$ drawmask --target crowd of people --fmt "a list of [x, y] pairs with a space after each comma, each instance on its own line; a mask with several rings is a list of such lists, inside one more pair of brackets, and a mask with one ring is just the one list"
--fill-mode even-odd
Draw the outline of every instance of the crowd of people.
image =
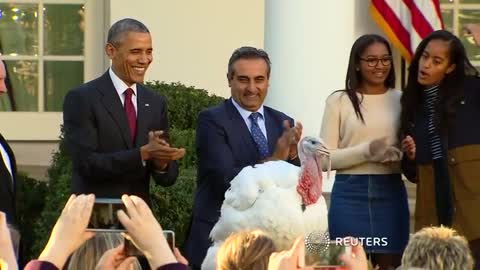
[[[123, 19], [113, 24], [109, 31], [105, 51], [112, 64], [103, 75], [68, 92], [65, 98], [63, 114], [66, 146], [73, 162], [72, 193], [51, 233], [50, 239], [37, 260], [33, 260], [23, 269], [141, 269], [143, 257], [151, 269], [199, 269], [211, 242], [208, 235], [219, 218], [220, 209], [231, 180], [246, 166], [272, 161], [284, 161], [300, 166], [297, 149], [302, 133], [302, 125], [280, 111], [264, 105], [268, 90], [271, 65], [268, 53], [254, 47], [242, 47], [234, 51], [228, 63], [227, 79], [232, 95], [222, 103], [201, 112], [198, 117], [196, 136], [198, 174], [190, 230], [184, 247], [185, 259], [176, 248], [170, 248], [149, 206], [149, 178], [163, 186], [173, 185], [178, 175], [177, 161], [183, 157], [185, 150], [169, 144], [166, 100], [141, 84], [154, 56], [149, 28], [135, 19]], [[377, 269], [475, 269], [480, 269], [480, 226], [474, 209], [480, 202], [480, 127], [472, 124], [472, 120], [480, 117], [480, 80], [478, 72], [469, 61], [461, 41], [448, 31], [438, 30], [433, 32], [420, 43], [410, 64], [406, 89], [395, 89], [395, 74], [390, 45], [382, 36], [371, 34], [360, 36], [352, 46], [344, 89], [335, 91], [327, 98], [320, 136], [329, 148], [332, 168], [336, 170], [328, 217], [331, 238], [388, 239], [380, 246], [376, 240], [352, 246], [352, 252], [340, 257], [347, 269], [368, 269], [369, 262]], [[223, 243], [217, 254], [217, 269], [308, 269], [303, 260], [305, 244], [300, 235], [289, 251], [278, 251], [269, 236], [259, 230], [234, 233]], [[0, 148], [3, 160], [0, 164], [0, 211], [0, 269], [16, 269], [16, 228], [14, 197], [16, 167], [12, 151], [0, 135]], [[98, 233], [87, 230], [95, 197], [121, 198], [125, 208], [115, 213], [127, 232], [122, 235]], [[415, 220], [416, 234], [409, 236], [409, 210], [402, 174], [417, 185]], [[125, 253], [126, 240], [132, 242], [144, 254], [139, 260]], [[3, 62], [0, 66], [0, 93], [5, 92], [5, 70]]]

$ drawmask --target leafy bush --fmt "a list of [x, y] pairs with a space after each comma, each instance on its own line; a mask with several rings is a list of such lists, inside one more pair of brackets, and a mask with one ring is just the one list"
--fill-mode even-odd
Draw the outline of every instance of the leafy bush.
[[32, 246], [37, 240], [33, 229], [40, 220], [41, 214], [45, 204], [45, 198], [47, 191], [47, 186], [46, 182], [42, 182], [29, 177], [22, 173], [18, 173], [16, 179], [16, 195], [17, 217], [20, 225], [19, 229], [20, 231], [22, 244], [20, 248], [20, 264], [24, 265], [33, 257], [30, 250]]
[[193, 129], [180, 130], [176, 129], [170, 129], [170, 145], [177, 147], [182, 147], [186, 149], [185, 155], [179, 162], [180, 169], [196, 167], [197, 163], [197, 159], [195, 147], [195, 130]]
[[209, 95], [207, 91], [203, 89], [197, 89], [193, 87], [188, 87], [179, 83], [172, 83], [168, 84], [163, 82], [156, 81], [146, 82], [146, 86], [152, 89], [156, 92], [166, 97], [168, 106], [168, 115], [170, 123], [170, 127], [181, 130], [191, 129], [195, 129], [198, 113], [202, 110], [206, 108], [220, 103], [225, 98], [214, 95]]
[[185, 239], [189, 224], [192, 210], [193, 199], [193, 195], [195, 188], [196, 168], [190, 168], [188, 169], [182, 169], [175, 185], [166, 188], [156, 185], [151, 182], [151, 191], [152, 209], [157, 219], [165, 230], [173, 230], [175, 233], [176, 246], [181, 246]]
[[35, 242], [32, 244], [30, 253], [31, 257], [29, 258], [34, 258], [38, 256], [45, 245], [52, 229], [62, 210], [70, 194], [70, 184], [72, 168], [70, 159], [66, 156], [63, 134], [60, 139], [59, 149], [53, 155], [51, 167], [48, 170], [49, 179], [46, 194], [42, 199], [44, 200], [44, 207], [39, 221], [35, 224], [34, 229]]
[[[224, 99], [217, 96], [209, 96], [207, 91], [185, 86], [179, 83], [168, 84], [155, 81], [146, 85], [167, 98], [170, 124], [170, 142], [173, 146], [186, 148], [186, 156], [179, 162], [181, 170], [176, 184], [171, 187], [164, 188], [151, 183], [152, 211], [165, 229], [175, 230], [176, 236], [176, 241], [179, 246], [183, 243], [190, 219], [192, 208], [193, 194], [195, 187], [196, 168], [195, 137], [195, 132], [197, 116], [200, 111], [210, 106], [220, 103]], [[22, 262], [38, 256], [46, 243], [51, 230], [70, 194], [70, 183], [72, 171], [71, 161], [66, 153], [62, 135], [61, 137], [58, 151], [53, 154], [53, 162], [48, 171], [49, 180], [48, 184], [25, 178], [18, 189], [18, 195], [19, 200], [18, 209], [21, 222], [21, 229], [25, 247]]]

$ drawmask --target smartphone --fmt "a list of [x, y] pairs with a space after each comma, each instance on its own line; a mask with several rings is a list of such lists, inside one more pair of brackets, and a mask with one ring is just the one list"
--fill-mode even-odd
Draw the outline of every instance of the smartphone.
[[319, 244], [316, 246], [305, 247], [305, 266], [312, 266], [316, 269], [331, 270], [344, 270], [348, 269], [344, 265], [344, 263], [338, 258], [343, 254], [351, 254], [351, 247], [349, 246], [338, 244], [333, 241], [328, 244]]
[[124, 232], [126, 231], [123, 226], [118, 219], [117, 215], [117, 211], [121, 209], [125, 211], [125, 207], [121, 199], [105, 198], [96, 198], [95, 201], [89, 223], [87, 229], [88, 231], [107, 232]]
[[173, 252], [175, 245], [175, 235], [174, 231], [168, 230], [163, 230], [164, 237], [165, 237], [169, 246], [172, 251]]
[[134, 245], [132, 241], [131, 241], [126, 238], [124, 238], [124, 252], [126, 256], [143, 256], [143, 253]]

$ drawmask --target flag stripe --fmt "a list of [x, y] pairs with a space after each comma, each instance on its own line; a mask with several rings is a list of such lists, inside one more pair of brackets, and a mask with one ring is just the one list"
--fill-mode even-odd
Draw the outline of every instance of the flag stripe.
[[413, 26], [419, 35], [420, 36], [427, 36], [430, 32], [434, 31], [432, 27], [426, 19], [423, 14], [417, 7], [413, 0], [403, 0], [403, 1], [406, 5], [410, 11], [411, 15], [412, 26]]
[[400, 20], [386, 2], [382, 0], [372, 0], [373, 5], [378, 12], [384, 19], [390, 27], [397, 37], [399, 41], [403, 44], [409, 54], [411, 54], [411, 48], [410, 43], [409, 32], [405, 28]]
[[410, 61], [411, 53], [409, 52], [407, 47], [399, 40], [394, 31], [390, 26], [383, 16], [380, 13], [372, 3], [370, 6], [370, 13], [374, 20], [385, 33], [388, 39], [392, 42], [395, 47], [399, 49], [400, 53], [402, 56], [404, 58], [408, 61]]
[[438, 0], [370, 0], [370, 13], [373, 19], [385, 33], [389, 40], [397, 47], [404, 58], [409, 62], [416, 48], [421, 41], [423, 39], [434, 30], [443, 29], [443, 23], [441, 17], [440, 9]]

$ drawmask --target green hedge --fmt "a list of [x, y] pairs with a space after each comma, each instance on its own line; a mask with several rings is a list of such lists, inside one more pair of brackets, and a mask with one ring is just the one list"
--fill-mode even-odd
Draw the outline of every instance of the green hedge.
[[205, 108], [218, 104], [225, 99], [215, 95], [209, 95], [207, 91], [203, 89], [197, 89], [193, 87], [187, 87], [179, 83], [171, 83], [169, 84], [158, 81], [146, 82], [146, 86], [154, 90], [158, 93], [166, 97], [168, 104], [168, 109], [170, 124], [171, 127], [179, 130], [194, 129], [196, 128], [196, 124], [198, 113]]
[[[171, 129], [170, 133], [171, 145], [186, 148], [186, 155], [180, 162], [180, 174], [174, 186], [166, 188], [151, 184], [152, 208], [155, 215], [164, 228], [176, 231], [176, 240], [178, 247], [183, 244], [191, 215], [196, 173], [195, 132], [197, 116], [200, 111], [223, 101], [221, 97], [210, 95], [204, 90], [185, 86], [179, 83], [166, 83], [155, 81], [146, 85], [167, 98], [168, 110]], [[66, 154], [63, 137], [61, 137], [58, 151], [53, 154], [53, 162], [48, 171], [48, 184], [23, 176], [18, 178], [18, 209], [20, 220], [20, 228], [23, 239], [23, 245], [21, 260], [23, 264], [27, 261], [38, 256], [46, 243], [51, 230], [70, 194], [71, 162]]]

